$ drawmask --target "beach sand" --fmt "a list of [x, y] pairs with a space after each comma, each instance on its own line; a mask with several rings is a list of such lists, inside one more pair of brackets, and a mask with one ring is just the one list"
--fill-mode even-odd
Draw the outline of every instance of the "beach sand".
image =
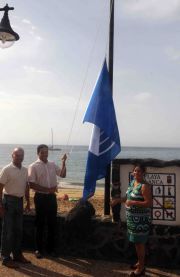
[[[60, 187], [58, 190], [57, 196], [58, 206], [58, 212], [61, 213], [66, 213], [76, 205], [78, 198], [79, 200], [82, 196], [82, 188], [78, 187], [79, 188], [74, 188]], [[89, 200], [93, 205], [96, 211], [96, 215], [98, 216], [102, 216], [104, 213], [104, 190], [101, 188], [97, 188], [96, 191], [95, 195]], [[30, 195], [31, 197], [31, 202], [32, 212], [34, 211], [34, 207], [33, 198], [34, 193], [31, 191]], [[66, 195], [68, 195], [69, 200], [63, 200], [63, 196]], [[72, 201], [75, 200], [77, 201]]]
[[[80, 199], [82, 196], [82, 189], [80, 188], [75, 189], [67, 188], [60, 188], [57, 196], [58, 202], [59, 211], [62, 213], [69, 211], [75, 205], [77, 201], [70, 201], [62, 200], [62, 196], [65, 194], [67, 194], [68, 195], [70, 200], [76, 199]], [[93, 205], [96, 211], [96, 215], [99, 216], [103, 215], [104, 213], [104, 190], [102, 189], [96, 189], [96, 192], [94, 196], [90, 199], [89, 200]]]

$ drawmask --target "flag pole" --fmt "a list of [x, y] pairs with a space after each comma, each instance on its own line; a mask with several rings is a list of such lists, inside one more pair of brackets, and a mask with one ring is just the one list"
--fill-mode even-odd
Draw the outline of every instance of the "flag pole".
[[[113, 65], [114, 47], [114, 0], [110, 0], [110, 16], [109, 35], [109, 60], [108, 65], [109, 69], [110, 81], [112, 89], [112, 94], [113, 92]], [[110, 215], [110, 192], [111, 174], [111, 165], [110, 163], [107, 167], [105, 182], [105, 186], [104, 201], [104, 215]]]

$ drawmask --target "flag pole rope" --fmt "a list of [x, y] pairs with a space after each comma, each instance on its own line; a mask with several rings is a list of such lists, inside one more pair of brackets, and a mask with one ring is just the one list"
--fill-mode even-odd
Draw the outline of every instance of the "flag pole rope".
[[[98, 36], [102, 27], [102, 21], [97, 29], [97, 31], [95, 37], [94, 42], [91, 49], [88, 60], [87, 66], [84, 77], [80, 91], [78, 99], [76, 105], [74, 114], [68, 136], [65, 148], [65, 152], [70, 156], [71, 152], [72, 153], [74, 146], [72, 145], [69, 152], [68, 150], [67, 152], [69, 144], [71, 139], [73, 130], [78, 113], [83, 91], [84, 91], [90, 66], [94, 52], [97, 41]], [[106, 57], [108, 42], [108, 34], [106, 40], [105, 53], [105, 57]], [[111, 6], [111, 10], [109, 18], [109, 21], [108, 24], [110, 21], [112, 10], [112, 3]]]

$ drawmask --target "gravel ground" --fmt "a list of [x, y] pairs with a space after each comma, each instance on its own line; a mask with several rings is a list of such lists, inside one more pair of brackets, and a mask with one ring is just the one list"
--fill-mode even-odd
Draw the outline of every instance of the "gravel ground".
[[[125, 264], [115, 263], [103, 261], [80, 259], [69, 257], [63, 257], [51, 259], [45, 258], [40, 260], [36, 259], [32, 253], [25, 253], [26, 258], [30, 259], [32, 263], [27, 265], [20, 265], [20, 268], [15, 270], [6, 268], [5, 266], [0, 265], [0, 277], [20, 277], [24, 276], [39, 277], [49, 276], [54, 277], [109, 277], [128, 276], [130, 272], [129, 266]], [[158, 277], [156, 276], [164, 277], [169, 276], [171, 277], [180, 276], [180, 271], [173, 272], [166, 270], [161, 270], [153, 268], [146, 268], [146, 276], [151, 276]]]

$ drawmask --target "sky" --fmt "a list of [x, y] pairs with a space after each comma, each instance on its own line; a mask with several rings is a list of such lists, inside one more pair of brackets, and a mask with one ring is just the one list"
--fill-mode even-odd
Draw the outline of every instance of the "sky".
[[[109, 0], [33, 0], [29, 1], [21, 0], [8, 0], [9, 6], [13, 6], [15, 10], [9, 12], [10, 21], [14, 30], [20, 35], [20, 39], [10, 48], [0, 50], [0, 124], [1, 128], [0, 143], [30, 144], [51, 143], [51, 128], [53, 128], [54, 136], [54, 144], [65, 144], [88, 145], [92, 128], [91, 124], [82, 124], [82, 120], [105, 56], [108, 56]], [[115, 0], [114, 80], [113, 95], [122, 146], [176, 147], [180, 147], [180, 114], [179, 101], [180, 83], [179, 79], [180, 67], [180, 42], [179, 35], [180, 13], [180, 0]], [[0, 1], [0, 6], [3, 7], [7, 1]]]

